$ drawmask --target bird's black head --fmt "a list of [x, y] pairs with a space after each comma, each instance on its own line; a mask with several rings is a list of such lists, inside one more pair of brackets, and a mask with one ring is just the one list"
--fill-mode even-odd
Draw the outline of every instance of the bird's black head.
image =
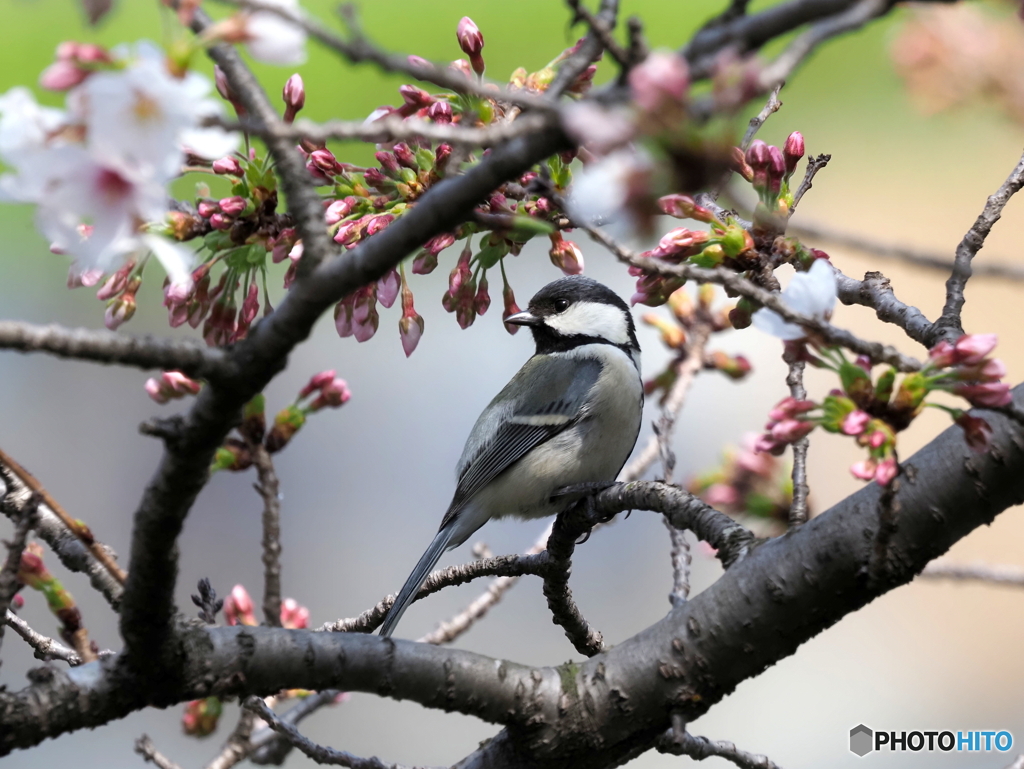
[[629, 354], [639, 351], [634, 324], [628, 305], [615, 293], [599, 282], [583, 276], [568, 276], [555, 281], [542, 288], [531, 300], [526, 311], [510, 316], [505, 322], [530, 327], [537, 345], [537, 353], [542, 354], [568, 350], [584, 344], [603, 343], [619, 347]]

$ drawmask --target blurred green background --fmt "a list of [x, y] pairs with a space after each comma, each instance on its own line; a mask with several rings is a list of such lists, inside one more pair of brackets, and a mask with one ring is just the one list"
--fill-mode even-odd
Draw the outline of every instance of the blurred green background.
[[[284, 592], [310, 606], [314, 624], [356, 614], [399, 586], [434, 531], [452, 491], [451, 471], [476, 414], [532, 351], [527, 336], [507, 337], [494, 310], [464, 332], [439, 304], [454, 254], [445, 252], [439, 270], [412, 283], [427, 329], [418, 351], [406, 361], [397, 339], [398, 308], [383, 312], [379, 335], [365, 345], [338, 339], [328, 317], [268, 390], [268, 409], [281, 408], [312, 372], [333, 367], [352, 385], [353, 399], [344, 409], [315, 417], [277, 462], [284, 496]], [[691, 731], [766, 754], [785, 767], [853, 766], [846, 735], [858, 722], [885, 729], [1008, 729], [1024, 742], [1019, 640], [1024, 629], [1024, 595], [1004, 588], [914, 583], [856, 613], [738, 691], [693, 725]], [[781, 92], [785, 107], [764, 127], [761, 137], [777, 144], [794, 128], [804, 132], [809, 152], [834, 155], [797, 214], [811, 221], [951, 254], [958, 240], [1021, 154], [1022, 130], [985, 105], [929, 118], [913, 110], [890, 62], [888, 48], [907, 11], [898, 10], [888, 19], [823, 47]], [[143, 395], [143, 373], [6, 353], [0, 354], [0, 445], [33, 471], [59, 500], [125, 557], [133, 508], [159, 456], [159, 446], [135, 432], [139, 421], [181, 406], [157, 407]], [[564, 5], [553, 0], [509, 2], [377, 1], [359, 6], [365, 30], [387, 48], [442, 61], [460, 56], [453, 31], [461, 15], [472, 15], [486, 37], [487, 74], [499, 80], [520, 65], [537, 70], [578, 37]], [[584, 612], [613, 644], [663, 616], [670, 583], [667, 537], [655, 516], [640, 514], [606, 529], [578, 551], [571, 584]], [[348, 703], [315, 715], [302, 727], [311, 738], [339, 748], [403, 763], [452, 764], [496, 731], [489, 724], [357, 694]], [[778, 343], [750, 329], [715, 343], [753, 359], [755, 373], [740, 386], [710, 373], [699, 378], [678, 425], [679, 478], [714, 465], [723, 446], [760, 427], [768, 408], [785, 393]], [[73, 39], [112, 44], [165, 37], [168, 20], [156, 2], [122, 1], [97, 30], [89, 30], [72, 0], [0, 0], [0, 90], [35, 82], [60, 40]], [[185, 525], [178, 595], [182, 607], [199, 577], [210, 577], [223, 596], [238, 581], [259, 592], [259, 504], [248, 474], [218, 474], [204, 491]], [[25, 206], [1, 206], [0, 313], [3, 317], [101, 328], [102, 306], [88, 289], [65, 290], [67, 260], [48, 253]], [[143, 731], [183, 767], [205, 765], [234, 725], [231, 705], [216, 736], [200, 741], [180, 735], [180, 708], [140, 713], [97, 730], [69, 735], [6, 759], [5, 766], [129, 767], [142, 765], [130, 746]], [[556, 664], [577, 656], [547, 615], [537, 581], [526, 580], [457, 645], [534, 664]], [[396, 103], [400, 79], [342, 61], [312, 44], [304, 74], [309, 118], [361, 119], [380, 104]], [[965, 321], [971, 331], [998, 331], [1012, 382], [1024, 373], [1024, 335], [1017, 284], [976, 279], [969, 285]], [[622, 13], [641, 16], [652, 46], [677, 47], [724, 3], [624, 1]], [[943, 273], [923, 273], [889, 261], [823, 246], [847, 275], [882, 268], [900, 296], [933, 316], [941, 305]], [[809, 478], [817, 511], [860, 487], [845, 468], [860, 456], [851, 441], [814, 435]], [[953, 549], [956, 559], [1023, 564], [1020, 514], [1012, 510]], [[47, 560], [79, 600], [90, 631], [104, 649], [118, 647], [115, 619], [80, 576], [65, 574], [52, 557]], [[482, 587], [477, 585], [444, 592], [412, 608], [398, 634], [414, 638], [465, 605]], [[979, 259], [1019, 261], [1024, 203], [1012, 201]], [[529, 249], [508, 267], [520, 304], [557, 273], [539, 249]], [[876, 766], [999, 767], [1009, 762], [1001, 755], [920, 755], [870, 757]], [[861, 308], [839, 308], [834, 321], [918, 355], [923, 352]], [[492, 523], [477, 535], [496, 552], [518, 551], [533, 542], [540, 524]], [[124, 331], [184, 334], [167, 328], [157, 281], [149, 280], [140, 297], [140, 310]], [[590, 273], [628, 297], [633, 281], [610, 258], [579, 237]], [[16, 637], [7, 635], [0, 683], [19, 689], [34, 659]], [[904, 456], [947, 425], [940, 415], [928, 414], [901, 440]], [[38, 596], [29, 594], [23, 616], [42, 633], [56, 630]], [[655, 335], [643, 329], [645, 371], [655, 373], [666, 360]], [[255, 67], [275, 101], [292, 69]], [[695, 552], [694, 585], [698, 591], [717, 576], [717, 564]], [[689, 760], [648, 754], [634, 762], [637, 767], [674, 766]], [[305, 2], [306, 9], [331, 22], [334, 2]], [[341, 159], [365, 161], [373, 149], [349, 144]], [[809, 377], [812, 394], [832, 386], [825, 376]], [[465, 546], [443, 563], [468, 559]], [[289, 766], [313, 765], [293, 754]]]

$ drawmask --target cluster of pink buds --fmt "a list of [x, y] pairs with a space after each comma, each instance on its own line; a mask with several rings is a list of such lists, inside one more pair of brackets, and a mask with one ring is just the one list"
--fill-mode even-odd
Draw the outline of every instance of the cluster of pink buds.
[[851, 363], [838, 348], [818, 348], [821, 358], [810, 356], [812, 365], [836, 371], [843, 389], [834, 389], [820, 404], [809, 400], [784, 399], [772, 410], [765, 434], [759, 440], [758, 449], [777, 454], [819, 426], [827, 431], [856, 438], [858, 444], [868, 451], [868, 458], [853, 465], [850, 471], [859, 478], [887, 486], [898, 473], [896, 434], [905, 430], [926, 406], [947, 411], [964, 431], [968, 446], [977, 451], [986, 451], [992, 430], [984, 419], [925, 399], [933, 390], [946, 391], [965, 398], [977, 407], [998, 408], [1006, 406], [1013, 400], [1008, 384], [1000, 381], [1007, 371], [1000, 360], [988, 357], [998, 343], [995, 335], [963, 335], [955, 343], [941, 342], [930, 351], [928, 363], [919, 371], [905, 374], [896, 387], [897, 371], [890, 367], [873, 380], [871, 361], [863, 356]]
[[223, 708], [220, 698], [214, 696], [188, 702], [185, 707], [181, 722], [183, 731], [186, 735], [196, 737], [207, 737], [216, 731]]
[[45, 69], [40, 76], [39, 84], [42, 88], [53, 91], [67, 91], [82, 83], [94, 72], [115, 66], [115, 60], [104, 48], [91, 44], [67, 41], [59, 44], [56, 51], [56, 61]]
[[104, 322], [108, 329], [114, 330], [134, 316], [136, 309], [136, 295], [142, 283], [141, 276], [141, 269], [136, 270], [137, 264], [130, 260], [105, 281], [97, 293], [97, 299], [106, 302], [106, 309], [104, 317]]
[[805, 154], [805, 143], [802, 134], [797, 131], [790, 134], [782, 149], [767, 144], [759, 139], [752, 142], [745, 154], [736, 147], [733, 157], [733, 168], [752, 184], [759, 197], [759, 204], [754, 213], [755, 226], [784, 230], [773, 217], [779, 216], [786, 218], [792, 205], [794, 191], [790, 182], [799, 161]]
[[473, 254], [468, 241], [449, 277], [449, 287], [442, 298], [442, 305], [447, 312], [455, 314], [457, 321], [462, 328], [467, 328], [473, 323], [478, 315], [483, 315], [490, 306], [489, 290], [485, 270], [481, 268], [474, 272], [471, 262]]
[[[711, 224], [710, 231], [675, 228], [661, 238], [657, 247], [640, 255], [670, 264], [678, 264], [684, 261], [705, 268], [715, 267], [723, 264], [739, 271], [749, 269], [748, 258], [757, 256], [753, 238], [744, 228], [730, 218], [723, 224], [710, 210], [698, 205], [689, 195], [673, 194], [660, 199], [659, 204], [663, 212], [677, 218], [689, 218]], [[670, 295], [686, 282], [684, 278], [648, 272], [639, 267], [631, 266], [628, 271], [637, 278], [636, 291], [631, 300], [632, 304], [641, 303], [650, 306], [658, 306], [665, 303]]]
[[164, 371], [159, 378], [151, 378], [147, 380], [144, 387], [150, 398], [160, 404], [165, 404], [174, 399], [182, 398], [189, 395], [197, 395], [201, 388], [201, 383], [191, 379], [179, 371]]
[[[514, 70], [510, 78], [510, 88], [514, 90], [522, 90], [537, 93], [544, 92], [553, 81], [557, 71], [558, 65], [574, 54], [585, 39], [581, 38], [571, 47], [566, 49], [541, 69], [531, 73], [521, 66]], [[596, 62], [587, 67], [566, 89], [566, 93], [577, 97], [586, 94], [592, 86], [597, 67]]]
[[709, 472], [697, 476], [687, 485], [690, 491], [718, 510], [734, 517], [743, 517], [745, 522], [763, 530], [763, 535], [772, 536], [782, 533], [787, 525], [792, 501], [792, 485], [788, 470], [778, 459], [757, 449], [759, 439], [756, 433], [748, 433], [743, 439], [740, 448], [727, 450], [720, 466]]

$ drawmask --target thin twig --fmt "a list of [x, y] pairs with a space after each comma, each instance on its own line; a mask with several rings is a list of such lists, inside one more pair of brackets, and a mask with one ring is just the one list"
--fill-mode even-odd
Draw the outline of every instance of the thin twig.
[[613, 27], [591, 12], [578, 0], [566, 0], [568, 5], [574, 12], [574, 22], [582, 20], [588, 25], [591, 31], [598, 39], [603, 47], [623, 69], [627, 69], [637, 63], [631, 59], [630, 52], [624, 49], [615, 39], [612, 33]]
[[0, 462], [18, 477], [20, 481], [34, 493], [39, 495], [40, 499], [82, 543], [91, 553], [107, 570], [113, 578], [123, 585], [127, 576], [109, 554], [106, 548], [101, 544], [93, 539], [91, 532], [84, 528], [67, 513], [46, 490], [36, 478], [6, 453], [0, 450]]
[[264, 620], [267, 625], [274, 627], [281, 627], [281, 567], [280, 563], [281, 547], [279, 483], [270, 454], [261, 443], [252, 443], [251, 447], [254, 465], [257, 471], [258, 483], [253, 486], [265, 502], [262, 517], [262, 560], [264, 568], [264, 585], [263, 604]]
[[778, 56], [761, 70], [758, 75], [758, 85], [760, 90], [766, 92], [785, 82], [802, 62], [822, 43], [833, 37], [859, 28], [877, 16], [887, 12], [891, 6], [890, 0], [861, 0], [844, 11], [816, 22], [805, 32], [792, 41]]
[[[281, 765], [292, 748], [292, 743], [269, 727], [266, 723], [261, 721], [254, 730], [250, 740], [252, 747], [249, 756], [252, 763], [260, 765]], [[304, 719], [322, 707], [333, 703], [341, 693], [337, 690], [324, 690], [301, 698], [299, 702], [277, 718], [283, 722], [296, 726]]]
[[946, 300], [940, 317], [935, 323], [943, 338], [951, 340], [963, 334], [961, 314], [965, 301], [964, 290], [972, 272], [972, 260], [981, 248], [995, 223], [1000, 219], [1003, 209], [1012, 196], [1024, 186], [1024, 155], [1022, 155], [1015, 168], [996, 192], [989, 197], [983, 210], [957, 247], [952, 273], [946, 284]]
[[685, 755], [696, 761], [701, 761], [710, 757], [718, 757], [729, 761], [742, 769], [780, 769], [780, 767], [765, 756], [742, 751], [729, 741], [714, 741], [702, 736], [693, 735], [683, 729], [671, 728], [657, 742], [656, 747], [659, 752], [675, 755]]
[[[8, 550], [3, 566], [0, 570], [0, 616], [6, 616], [12, 600], [20, 585], [18, 577], [23, 553], [25, 549], [28, 537], [34, 525], [36, 511], [40, 500], [38, 494], [33, 494], [29, 501], [21, 511], [20, 515], [14, 522], [14, 531], [11, 541], [5, 543]], [[5, 624], [0, 622], [0, 643], [2, 643]]]
[[326, 47], [342, 55], [352, 63], [370, 62], [386, 72], [396, 72], [459, 93], [516, 104], [522, 108], [547, 111], [553, 106], [546, 100], [524, 91], [512, 92], [497, 84], [468, 78], [458, 71], [417, 60], [411, 63], [407, 55], [388, 53], [371, 41], [362, 31], [349, 9], [342, 7], [342, 16], [349, 29], [349, 40], [344, 39], [307, 15], [296, 13], [283, 6], [255, 0], [221, 0], [246, 10], [272, 13], [295, 25]]
[[969, 581], [978, 581], [995, 584], [1024, 587], [1024, 568], [1008, 565], [995, 565], [982, 563], [966, 564], [960, 564], [936, 561], [927, 565], [919, 576], [928, 579], [947, 579]]
[[740, 274], [722, 267], [712, 268], [703, 268], [687, 263], [674, 265], [659, 259], [638, 256], [617, 242], [601, 230], [590, 225], [577, 222], [577, 226], [586, 231], [593, 239], [606, 247], [621, 261], [638, 267], [649, 273], [678, 276], [704, 283], [712, 283], [724, 286], [739, 295], [745, 296], [774, 311], [789, 322], [797, 324], [819, 336], [827, 343], [844, 347], [856, 353], [868, 356], [873, 362], [888, 363], [900, 371], [919, 371], [922, 364], [915, 359], [902, 354], [892, 346], [861, 340], [845, 329], [838, 328], [823, 320], [797, 313], [782, 301], [779, 295], [754, 284]]
[[[35, 535], [47, 543], [65, 567], [72, 571], [86, 574], [90, 579], [91, 585], [103, 595], [114, 609], [118, 608], [123, 591], [123, 587], [83, 543], [74, 531], [68, 528], [60, 518], [45, 504], [40, 504], [36, 510]], [[12, 470], [0, 461], [0, 488], [6, 487], [6, 491], [0, 499], [0, 512], [13, 520], [19, 518], [34, 494]]]
[[778, 98], [780, 92], [784, 84], [781, 82], [771, 90], [766, 103], [759, 113], [750, 120], [746, 131], [739, 146], [744, 151], [748, 149], [756, 134], [770, 116], [779, 110], [784, 105]]
[[[789, 526], [795, 527], [805, 523], [808, 517], [808, 501], [809, 489], [807, 479], [807, 460], [809, 445], [809, 438], [805, 436], [793, 444], [793, 458], [792, 477], [793, 493], [789, 516]], [[806, 363], [787, 346], [784, 350], [783, 359], [788, 365], [786, 383], [790, 390], [790, 396], [798, 400], [805, 400], [807, 396], [803, 381], [803, 376]]]
[[905, 304], [896, 297], [888, 278], [879, 272], [866, 272], [863, 281], [854, 280], [835, 268], [838, 299], [846, 305], [857, 304], [874, 309], [878, 318], [884, 322], [891, 323], [903, 329], [910, 338], [929, 348], [935, 343], [933, 324], [918, 308]]
[[0, 320], [0, 349], [9, 349], [24, 352], [44, 352], [64, 358], [84, 360], [105, 364], [119, 364], [147, 370], [152, 369], [178, 370], [193, 378], [216, 380], [231, 372], [223, 351], [189, 339], [168, 339], [149, 335], [137, 336], [116, 332], [64, 327], [55, 324], [39, 325], [18, 321]]
[[[689, 329], [690, 334], [683, 359], [675, 365], [676, 378], [662, 408], [661, 415], [654, 431], [654, 436], [658, 443], [664, 467], [663, 480], [666, 484], [671, 484], [675, 463], [675, 456], [671, 449], [671, 437], [676, 421], [693, 381], [704, 366], [704, 357], [706, 345], [711, 333], [711, 323], [699, 321]], [[676, 529], [666, 517], [663, 521], [670, 535], [670, 556], [673, 569], [673, 586], [668, 598], [672, 606], [679, 606], [688, 599], [690, 590], [689, 578], [691, 561], [690, 547], [683, 530]]]
[[[545, 97], [549, 104], [554, 105], [572, 86], [583, 73], [593, 64], [600, 59], [605, 49], [596, 32], [591, 29], [576, 50], [561, 63], [553, 79], [545, 91]], [[601, 0], [597, 18], [605, 23], [608, 29], [614, 29], [618, 17], [619, 0]]]
[[207, 765], [205, 769], [229, 769], [249, 756], [254, 748], [250, 738], [256, 721], [256, 714], [244, 708], [232, 733], [226, 741], [219, 754]]
[[423, 138], [459, 146], [488, 147], [549, 127], [552, 123], [552, 117], [541, 114], [527, 114], [509, 122], [504, 121], [481, 127], [466, 127], [459, 124], [441, 124], [413, 117], [404, 119], [392, 114], [373, 122], [332, 120], [320, 124], [304, 119], [297, 120], [292, 124], [279, 123], [269, 127], [260, 122], [249, 120], [239, 121], [213, 117], [206, 119], [205, 125], [216, 125], [230, 131], [242, 131], [260, 137], [274, 136], [294, 141], [306, 139], [316, 143], [351, 140], [379, 143]]
[[143, 734], [140, 738], [136, 740], [134, 748], [136, 753], [140, 754], [146, 762], [154, 763], [160, 769], [182, 769], [179, 765], [169, 759], [159, 752], [148, 735]]
[[[824, 240], [829, 243], [887, 258], [891, 258], [929, 269], [947, 272], [953, 268], [954, 261], [941, 253], [905, 246], [898, 243], [876, 240], [853, 233], [838, 231], [820, 223], [809, 223], [801, 219], [789, 223], [787, 231], [800, 237]], [[977, 265], [972, 265], [972, 276], [1024, 281], [1024, 267], [1002, 261], [995, 263], [987, 262]]]
[[403, 769], [400, 765], [386, 763], [375, 757], [367, 758], [359, 757], [345, 751], [336, 750], [313, 742], [301, 734], [295, 726], [280, 719], [266, 704], [261, 698], [253, 696], [246, 699], [242, 706], [246, 709], [253, 712], [265, 721], [271, 729], [283, 736], [297, 748], [318, 763], [344, 766], [353, 769]]
[[73, 666], [81, 665], [83, 661], [80, 655], [75, 651], [52, 638], [44, 636], [33, 629], [23, 620], [8, 609], [5, 613], [3, 624], [7, 625], [33, 648], [35, 658], [45, 661], [56, 660], [62, 660]]
[[826, 166], [831, 159], [831, 154], [821, 154], [814, 157], [808, 157], [808, 162], [804, 178], [801, 183], [794, 196], [793, 202], [790, 208], [790, 216], [794, 212], [798, 204], [807, 191], [811, 189], [813, 180], [816, 174]]

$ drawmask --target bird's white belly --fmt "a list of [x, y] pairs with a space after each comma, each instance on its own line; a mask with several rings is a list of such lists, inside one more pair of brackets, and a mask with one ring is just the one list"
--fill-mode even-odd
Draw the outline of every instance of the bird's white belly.
[[595, 394], [577, 423], [535, 448], [478, 492], [459, 514], [458, 545], [490, 519], [504, 517], [537, 518], [556, 514], [566, 507], [567, 502], [551, 502], [551, 495], [559, 488], [581, 483], [613, 481], [633, 449], [642, 419], [642, 384], [639, 373], [628, 356], [618, 348], [608, 345], [588, 345], [578, 349], [580, 354], [600, 358], [605, 365], [593, 390]]

